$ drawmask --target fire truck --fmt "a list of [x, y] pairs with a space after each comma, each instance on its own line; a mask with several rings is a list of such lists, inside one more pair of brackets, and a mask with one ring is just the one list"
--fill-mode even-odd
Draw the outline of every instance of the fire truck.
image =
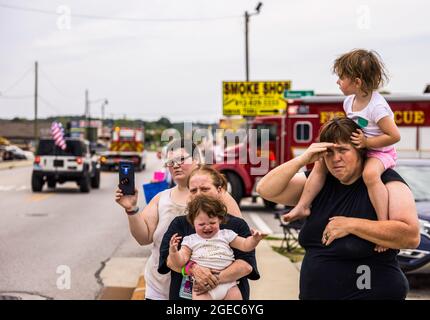
[[111, 136], [111, 140], [109, 144], [109, 150], [101, 154], [100, 161], [102, 170], [108, 170], [113, 169], [118, 170], [119, 162], [123, 160], [128, 160], [133, 162], [136, 170], [139, 171], [144, 170], [146, 166], [146, 152], [144, 149], [144, 132], [142, 128], [137, 128], [115, 127], [112, 131]]
[[[343, 109], [344, 96], [313, 96], [294, 99], [286, 99], [287, 105], [287, 110], [283, 116], [271, 116], [257, 117], [249, 123], [249, 128], [258, 130], [247, 130], [259, 134], [263, 128], [269, 131], [269, 149], [263, 152], [258, 138], [256, 144], [249, 143], [250, 138], [225, 150], [224, 159], [216, 162], [215, 167], [225, 175], [229, 184], [229, 190], [235, 200], [239, 203], [243, 197], [257, 197], [256, 185], [261, 177], [275, 167], [303, 153], [310, 144], [317, 141], [320, 128], [324, 123], [336, 116], [345, 116]], [[430, 94], [412, 96], [386, 95], [385, 98], [393, 110], [395, 121], [400, 130], [401, 140], [396, 146], [399, 157], [407, 158], [424, 157], [430, 157]], [[252, 173], [261, 164], [253, 164], [249, 161], [245, 163], [239, 161], [240, 155], [244, 153], [248, 155], [248, 161], [254, 155], [268, 157], [266, 161], [268, 165], [266, 170], [257, 174]], [[272, 207], [276, 204], [265, 201], [266, 207]], [[229, 155], [231, 161], [226, 161]]]

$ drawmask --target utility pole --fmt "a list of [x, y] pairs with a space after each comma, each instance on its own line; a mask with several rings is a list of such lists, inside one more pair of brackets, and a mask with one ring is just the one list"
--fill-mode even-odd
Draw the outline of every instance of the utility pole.
[[244, 15], [245, 21], [245, 58], [246, 76], [246, 80], [248, 83], [249, 79], [249, 59], [248, 40], [248, 31], [249, 15], [247, 11], [246, 10]]
[[35, 84], [34, 103], [34, 131], [35, 147], [39, 138], [38, 129], [38, 63], [36, 60], [35, 65]]
[[84, 137], [86, 140], [88, 136], [89, 120], [89, 93], [87, 88], [85, 91], [85, 132]]
[[254, 12], [250, 14], [246, 10], [244, 14], [245, 22], [245, 58], [246, 78], [247, 83], [249, 80], [249, 50], [248, 35], [249, 31], [248, 30], [249, 18], [254, 15], [258, 15], [260, 12], [262, 6], [262, 2], [259, 2], [256, 7]]

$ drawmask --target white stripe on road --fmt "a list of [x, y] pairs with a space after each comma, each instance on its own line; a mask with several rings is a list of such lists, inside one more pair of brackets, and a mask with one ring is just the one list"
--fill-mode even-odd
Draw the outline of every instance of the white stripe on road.
[[0, 184], [0, 192], [3, 191], [23, 191], [29, 189], [29, 187], [27, 186], [21, 185], [23, 186], [17, 186], [13, 185], [9, 186], [1, 186]]
[[16, 186], [14, 185], [10, 186], [0, 186], [0, 191], [10, 191], [14, 189], [15, 189]]
[[249, 216], [252, 220], [258, 230], [264, 233], [271, 234], [273, 233], [272, 229], [260, 218], [260, 216], [254, 213], [250, 213]]

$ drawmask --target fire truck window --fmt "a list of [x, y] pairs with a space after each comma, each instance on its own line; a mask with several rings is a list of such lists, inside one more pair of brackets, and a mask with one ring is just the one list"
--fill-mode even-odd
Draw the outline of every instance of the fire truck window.
[[296, 142], [309, 142], [311, 139], [311, 125], [308, 123], [297, 123], [295, 126], [295, 138]]
[[275, 124], [260, 124], [255, 127], [256, 130], [257, 128], [257, 146], [261, 146], [261, 134], [262, 130], [268, 130], [269, 136], [269, 141], [273, 142], [276, 141], [277, 133], [277, 125]]

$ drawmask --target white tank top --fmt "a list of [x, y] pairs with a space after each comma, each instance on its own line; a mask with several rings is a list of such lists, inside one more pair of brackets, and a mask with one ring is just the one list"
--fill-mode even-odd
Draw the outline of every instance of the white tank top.
[[151, 251], [151, 254], [147, 261], [144, 274], [146, 285], [146, 290], [145, 297], [149, 299], [158, 300], [168, 300], [169, 298], [170, 279], [171, 279], [170, 273], [166, 274], [162, 274], [158, 273], [159, 259], [159, 252], [161, 243], [164, 235], [173, 219], [178, 216], [186, 214], [185, 213], [186, 206], [180, 205], [173, 202], [171, 198], [171, 193], [172, 189], [168, 189], [159, 193], [160, 196], [158, 206], [158, 223], [153, 235], [153, 247]]

